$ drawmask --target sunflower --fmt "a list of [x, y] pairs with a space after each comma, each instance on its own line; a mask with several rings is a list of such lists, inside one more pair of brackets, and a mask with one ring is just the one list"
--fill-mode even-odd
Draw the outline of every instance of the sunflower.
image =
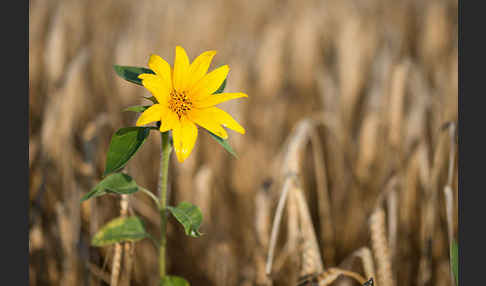
[[145, 110], [137, 120], [136, 125], [141, 126], [153, 122], [161, 121], [160, 132], [166, 132], [172, 129], [173, 145], [179, 162], [183, 162], [193, 150], [198, 134], [197, 124], [223, 139], [227, 139], [228, 135], [226, 131], [222, 126], [243, 134], [246, 130], [227, 113], [214, 105], [236, 98], [247, 97], [245, 93], [226, 93], [214, 94], [226, 78], [230, 68], [226, 65], [217, 68], [208, 73], [208, 68], [217, 51], [207, 51], [199, 55], [191, 64], [185, 50], [177, 45], [173, 68], [159, 56], [154, 54], [149, 59], [148, 66], [156, 74], [142, 74], [138, 76], [142, 81], [143, 86], [149, 90], [158, 102]]

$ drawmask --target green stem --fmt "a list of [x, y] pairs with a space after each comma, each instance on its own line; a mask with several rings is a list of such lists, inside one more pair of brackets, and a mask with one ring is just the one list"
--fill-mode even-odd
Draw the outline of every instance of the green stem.
[[157, 207], [160, 212], [160, 205], [159, 200], [153, 193], [146, 189], [142, 187], [139, 187], [139, 190], [143, 192], [143, 193], [147, 195], [153, 200]]
[[160, 246], [159, 245], [159, 241], [155, 240], [157, 239], [155, 238], [149, 233], [147, 233], [147, 236], [153, 244], [156, 249], [158, 250]]
[[172, 149], [172, 147], [169, 141], [169, 136], [168, 132], [163, 132], [165, 133], [161, 133], [161, 153], [159, 185], [160, 206], [161, 226], [161, 232], [159, 254], [159, 272], [161, 281], [166, 275], [166, 236], [167, 214], [166, 210], [167, 202], [167, 194], [168, 172], [169, 160]]

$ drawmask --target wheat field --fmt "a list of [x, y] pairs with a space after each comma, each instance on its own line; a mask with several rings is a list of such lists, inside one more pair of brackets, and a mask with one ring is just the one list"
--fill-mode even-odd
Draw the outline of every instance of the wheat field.
[[[193, 285], [359, 285], [358, 280], [341, 271], [352, 271], [380, 286], [425, 285], [454, 285], [449, 269], [449, 243], [457, 239], [458, 195], [457, 149], [458, 89], [458, 1], [313, 0], [227, 1], [29, 0], [29, 285], [113, 285], [113, 275], [117, 285], [158, 285], [157, 253], [148, 240], [111, 247], [91, 248], [90, 239], [103, 224], [123, 213], [136, 213], [145, 221], [147, 229], [155, 234], [160, 218], [145, 196], [137, 194], [128, 198], [105, 196], [80, 204], [78, 200], [102, 178], [110, 138], [118, 128], [135, 125], [136, 114], [122, 111], [125, 107], [145, 103], [146, 90], [116, 76], [112, 65], [146, 66], [150, 54], [157, 53], [172, 64], [176, 44], [185, 47], [191, 60], [205, 50], [218, 50], [211, 68], [224, 64], [231, 66], [226, 91], [243, 91], [250, 98], [223, 104], [223, 108], [247, 129], [245, 136], [229, 131], [229, 141], [240, 158], [233, 158], [203, 131], [190, 157], [182, 165], [173, 157], [170, 163], [170, 205], [186, 200], [200, 206], [204, 216], [201, 239], [187, 238], [179, 224], [168, 220], [168, 273], [185, 277]], [[152, 136], [125, 168], [142, 186], [155, 191], [159, 172], [160, 136]]]

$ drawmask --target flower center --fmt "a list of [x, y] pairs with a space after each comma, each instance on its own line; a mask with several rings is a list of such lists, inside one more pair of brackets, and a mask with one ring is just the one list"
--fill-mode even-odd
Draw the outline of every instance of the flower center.
[[187, 111], [191, 110], [192, 104], [189, 97], [186, 95], [185, 91], [181, 92], [176, 92], [178, 91], [173, 90], [170, 95], [170, 98], [168, 104], [169, 109], [171, 110], [177, 114], [179, 118], [187, 113]]

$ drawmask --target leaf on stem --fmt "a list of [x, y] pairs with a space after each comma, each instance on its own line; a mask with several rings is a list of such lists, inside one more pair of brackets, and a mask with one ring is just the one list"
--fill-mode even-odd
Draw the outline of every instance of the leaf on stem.
[[119, 129], [112, 137], [107, 155], [105, 171], [103, 176], [104, 176], [122, 169], [145, 141], [148, 136], [151, 129], [150, 127], [128, 127]]
[[237, 154], [236, 153], [232, 148], [228, 141], [218, 136], [207, 130], [206, 130], [212, 137], [214, 139], [227, 151], [236, 158], [238, 158]]
[[139, 67], [124, 66], [114, 65], [115, 72], [121, 77], [126, 80], [133, 83], [140, 85], [142, 85], [142, 81], [138, 77], [139, 75], [144, 73], [155, 74], [152, 70], [147, 68]]
[[151, 101], [152, 103], [157, 104], [158, 103], [157, 99], [153, 96], [149, 96], [151, 97], [143, 97], [146, 99]]
[[202, 214], [199, 207], [187, 202], [181, 202], [177, 207], [173, 207], [169, 206], [167, 207], [172, 214], [183, 226], [185, 230], [186, 235], [193, 237], [198, 237], [202, 235], [198, 230], [202, 222]]
[[226, 86], [227, 80], [227, 78], [225, 78], [225, 79], [218, 89], [212, 94], [218, 94], [223, 92]]
[[149, 105], [137, 105], [135, 106], [131, 106], [124, 109], [123, 111], [141, 112], [143, 112], [151, 106]]
[[134, 193], [138, 191], [138, 186], [134, 180], [128, 175], [123, 173], [116, 173], [108, 176], [100, 182], [87, 194], [81, 198], [81, 203], [91, 198], [100, 196], [104, 195], [108, 193], [120, 194], [130, 194]]
[[91, 242], [92, 246], [102, 246], [128, 241], [134, 242], [142, 239], [148, 237], [148, 235], [145, 230], [143, 223], [139, 218], [135, 216], [129, 217], [120, 217], [112, 220], [106, 224], [96, 233]]

